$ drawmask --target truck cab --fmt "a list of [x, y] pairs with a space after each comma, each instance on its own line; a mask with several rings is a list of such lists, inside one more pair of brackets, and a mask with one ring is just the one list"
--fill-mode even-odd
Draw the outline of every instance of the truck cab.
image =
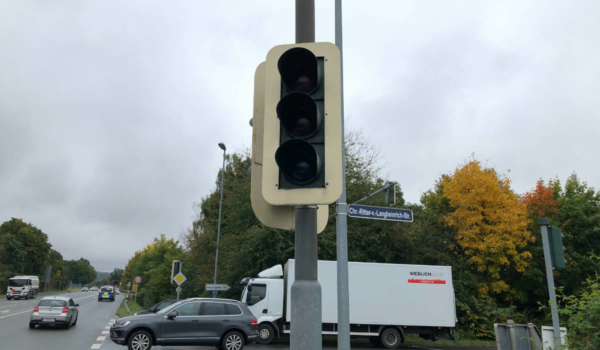
[[258, 278], [245, 278], [240, 284], [245, 285], [241, 298], [241, 302], [245, 303], [257, 319], [259, 327], [259, 343], [268, 344], [280, 336], [279, 324], [283, 318], [284, 296], [284, 289], [283, 270], [280, 264], [260, 273]]
[[7, 288], [6, 295], [7, 300], [16, 299], [31, 299], [36, 298], [39, 290], [39, 280], [37, 276], [16, 276], [9, 279], [7, 284]]

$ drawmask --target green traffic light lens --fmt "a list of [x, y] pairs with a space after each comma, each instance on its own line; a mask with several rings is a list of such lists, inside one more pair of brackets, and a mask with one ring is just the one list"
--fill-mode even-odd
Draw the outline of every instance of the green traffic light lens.
[[293, 139], [285, 142], [278, 149], [275, 155], [275, 159], [277, 163], [287, 180], [295, 184], [300, 185], [306, 184], [311, 182], [318, 177], [321, 172], [321, 160], [314, 147], [309, 143], [305, 141], [297, 139]]
[[289, 135], [293, 137], [307, 138], [315, 134], [321, 128], [321, 116], [319, 112], [315, 101], [307, 94], [300, 92], [294, 92], [287, 95], [280, 100], [276, 108], [277, 115], [280, 119], [282, 125]]
[[278, 62], [278, 68], [283, 82], [289, 90], [307, 93], [311, 93], [320, 86], [320, 73], [317, 60], [314, 54], [308, 49], [297, 47], [289, 50], [282, 54]]

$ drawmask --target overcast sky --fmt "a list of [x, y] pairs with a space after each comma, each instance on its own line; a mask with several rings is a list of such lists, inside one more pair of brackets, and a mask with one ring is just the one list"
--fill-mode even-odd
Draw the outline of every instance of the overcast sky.
[[[294, 0], [190, 1], [52, 1], [0, 0], [0, 222], [16, 217], [32, 223], [47, 233], [52, 244], [67, 259], [88, 258], [97, 270], [108, 271], [125, 265], [130, 256], [161, 233], [177, 238], [193, 219], [192, 205], [213, 190], [223, 154], [216, 144], [223, 141], [233, 152], [250, 146], [254, 70], [272, 46], [294, 42]], [[400, 181], [407, 200], [415, 203], [442, 173], [448, 173], [472, 154], [501, 172], [510, 171], [515, 191], [522, 193], [532, 188], [538, 178], [558, 177], [562, 182], [574, 171], [592, 186], [600, 187], [599, 141], [600, 79], [600, 1], [369, 1], [345, 0], [344, 9], [345, 100], [350, 129], [360, 129], [383, 152], [390, 180]], [[317, 0], [317, 41], [334, 41], [334, 0]]]

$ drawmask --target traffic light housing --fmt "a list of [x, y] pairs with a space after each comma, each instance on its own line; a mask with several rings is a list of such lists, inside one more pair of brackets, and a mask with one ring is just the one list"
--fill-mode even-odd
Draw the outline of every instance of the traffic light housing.
[[[256, 217], [266, 226], [279, 229], [294, 230], [295, 226], [295, 207], [291, 206], [277, 206], [269, 204], [264, 198], [262, 190], [263, 166], [264, 113], [265, 98], [265, 63], [263, 62], [257, 67], [255, 75], [253, 117], [250, 124], [253, 128], [252, 135], [252, 162], [250, 174], [251, 180], [251, 204]], [[320, 233], [325, 229], [328, 219], [328, 205], [319, 205], [317, 212], [317, 232]]]
[[170, 282], [171, 280], [171, 284], [175, 284], [174, 279], [173, 279], [181, 270], [181, 261], [179, 260], [173, 260], [172, 263], [172, 268]]
[[265, 64], [264, 126], [262, 186], [263, 197], [270, 205], [296, 205], [329, 204], [335, 202], [342, 193], [342, 147], [341, 112], [341, 71], [339, 49], [332, 43], [305, 43], [300, 44], [276, 46], [269, 51]]
[[551, 258], [552, 265], [555, 269], [560, 270], [565, 268], [567, 262], [564, 256], [565, 248], [562, 243], [562, 239], [564, 236], [559, 228], [552, 226], [548, 226], [548, 235], [550, 248]]
[[392, 205], [396, 203], [396, 186], [395, 184], [391, 186], [390, 186], [387, 191], [386, 194], [386, 203], [388, 204], [392, 204]]

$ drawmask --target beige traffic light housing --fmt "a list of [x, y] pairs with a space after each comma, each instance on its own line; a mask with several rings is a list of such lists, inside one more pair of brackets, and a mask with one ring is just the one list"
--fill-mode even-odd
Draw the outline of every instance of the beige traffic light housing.
[[[263, 62], [257, 68], [255, 75], [254, 98], [254, 106], [252, 124], [253, 128], [252, 139], [251, 197], [251, 204], [254, 212], [258, 219], [266, 226], [279, 229], [291, 230], [295, 229], [295, 206], [277, 206], [269, 204], [264, 198], [262, 188], [263, 166], [263, 145], [264, 123], [264, 101], [265, 63]], [[329, 214], [328, 205], [319, 205], [317, 212], [317, 233], [323, 232], [327, 224]]]
[[[295, 205], [330, 204], [334, 202], [340, 197], [342, 190], [342, 137], [341, 114], [341, 77], [340, 54], [338, 49], [333, 43], [305, 43], [299, 44], [276, 46], [269, 51], [265, 64], [264, 130], [263, 151], [262, 193], [265, 200], [274, 206]], [[324, 128], [324, 161], [320, 165], [320, 171], [324, 172], [323, 187], [313, 187], [301, 185], [294, 188], [280, 188], [280, 180], [283, 184], [284, 179], [281, 175], [276, 159], [276, 153], [280, 147], [284, 136], [277, 113], [277, 107], [282, 97], [282, 93], [284, 88], [278, 65], [280, 58], [292, 48], [303, 48], [309, 50], [321, 63], [322, 75], [319, 73], [320, 84], [323, 84], [323, 107], [321, 128]]]

